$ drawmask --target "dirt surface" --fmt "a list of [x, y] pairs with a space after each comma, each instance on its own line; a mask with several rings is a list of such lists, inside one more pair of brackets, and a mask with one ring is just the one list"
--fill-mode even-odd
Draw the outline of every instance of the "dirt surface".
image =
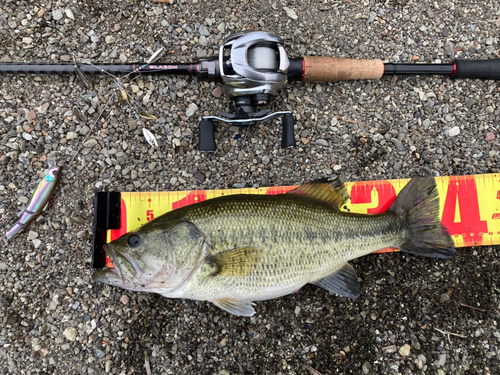
[[[335, 174], [349, 181], [414, 177], [421, 174], [464, 175], [499, 172], [500, 87], [496, 81], [452, 80], [447, 77], [385, 77], [380, 80], [314, 84], [292, 82], [271, 104], [272, 110], [291, 110], [296, 119], [296, 148], [280, 149], [281, 125], [279, 119], [247, 130], [218, 124], [216, 153], [198, 152], [198, 124], [202, 116], [232, 109], [227, 98], [220, 96], [220, 84], [203, 82], [191, 77], [142, 76], [125, 84], [128, 91], [157, 121], [139, 121], [132, 106], [121, 107], [113, 101], [93, 129], [89, 129], [111, 94], [110, 77], [90, 76], [90, 88], [85, 88], [71, 75], [0, 75], [0, 220], [7, 231], [47, 169], [47, 155], [53, 154], [60, 163], [72, 156], [84, 141], [74, 163], [64, 168], [62, 180], [49, 208], [19, 236], [0, 249], [0, 374], [9, 374], [365, 374], [499, 374], [500, 247], [462, 248], [451, 260], [437, 260], [402, 254], [373, 254], [353, 261], [363, 293], [357, 300], [330, 295], [322, 289], [308, 285], [298, 293], [257, 304], [254, 318], [234, 317], [206, 302], [167, 299], [156, 295], [137, 293], [90, 282], [94, 192], [99, 191], [156, 191], [292, 185]], [[165, 47], [161, 62], [188, 62], [217, 54], [220, 42], [235, 31], [250, 29], [271, 31], [283, 36], [289, 56], [335, 56], [403, 63], [446, 63], [456, 59], [499, 59], [500, 9], [496, 1], [247, 1], [175, 1], [173, 5], [148, 1], [3, 1], [0, 5], [0, 61], [72, 63], [72, 52], [78, 60], [96, 63], [146, 61], [157, 48]], [[150, 148], [142, 134], [143, 125], [158, 137], [159, 149]], [[78, 119], [77, 108], [86, 119]]]

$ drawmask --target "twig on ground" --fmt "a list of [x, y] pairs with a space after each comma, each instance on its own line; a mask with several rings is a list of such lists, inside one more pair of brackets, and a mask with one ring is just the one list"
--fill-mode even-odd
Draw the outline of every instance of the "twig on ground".
[[[464, 146], [460, 147], [451, 157], [450, 160], [451, 160], [466, 146]], [[443, 161], [446, 156], [446, 155], [440, 160]]]
[[446, 336], [450, 344], [452, 344], [450, 336], [451, 335], [463, 338], [467, 338], [467, 336], [454, 333], [446, 331], [441, 330], [437, 328], [433, 328], [437, 331], [441, 333]]
[[151, 375], [152, 374], [150, 364], [149, 357], [150, 357], [147, 351], [147, 350], [144, 351], [145, 359], [145, 367], [147, 375]]
[[477, 310], [481, 312], [486, 312], [486, 310], [484, 309], [479, 308], [472, 306], [469, 305], [462, 302], [459, 302], [460, 306], [467, 307], [472, 309]]

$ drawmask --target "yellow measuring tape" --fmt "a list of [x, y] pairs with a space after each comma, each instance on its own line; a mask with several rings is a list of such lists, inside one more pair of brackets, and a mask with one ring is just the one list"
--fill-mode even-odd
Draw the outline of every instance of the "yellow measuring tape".
[[[436, 177], [436, 181], [441, 203], [440, 212], [441, 221], [448, 229], [454, 240], [456, 247], [495, 245], [500, 244], [500, 174], [483, 174], [482, 175], [464, 176]], [[106, 242], [110, 242], [126, 233], [137, 229], [149, 221], [176, 208], [221, 196], [236, 194], [283, 194], [296, 186], [286, 186], [282, 187], [230, 189], [220, 190], [204, 190], [169, 192], [120, 192], [120, 229], [107, 230]], [[349, 182], [345, 184], [351, 198], [346, 206], [351, 212], [365, 214], [373, 214], [382, 212], [388, 209], [397, 195], [410, 179], [393, 180], [366, 181], [360, 182]]]

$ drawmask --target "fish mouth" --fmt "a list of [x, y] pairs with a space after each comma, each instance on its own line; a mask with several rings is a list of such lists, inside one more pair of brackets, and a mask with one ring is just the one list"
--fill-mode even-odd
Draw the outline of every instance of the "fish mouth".
[[123, 277], [117, 255], [113, 247], [107, 244], [102, 247], [106, 253], [111, 259], [114, 268], [106, 268], [98, 270], [93, 272], [92, 277], [93, 282], [101, 282], [110, 285], [121, 286], [123, 283]]

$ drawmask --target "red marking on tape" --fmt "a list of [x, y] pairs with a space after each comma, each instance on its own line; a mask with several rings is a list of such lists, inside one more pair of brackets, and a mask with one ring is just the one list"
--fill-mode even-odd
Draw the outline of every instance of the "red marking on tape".
[[357, 182], [352, 186], [350, 195], [351, 195], [351, 204], [362, 204], [371, 203], [371, 192], [376, 188], [379, 202], [377, 207], [368, 209], [367, 214], [375, 214], [385, 212], [392, 204], [396, 197], [396, 192], [394, 186], [387, 181], [381, 181]]
[[492, 216], [492, 218], [493, 220], [498, 219], [500, 219], [500, 213], [494, 213]]
[[[482, 241], [483, 233], [488, 233], [488, 228], [487, 221], [481, 220], [480, 215], [477, 190], [476, 184], [474, 179], [467, 179], [454, 177], [450, 177], [448, 189], [444, 205], [444, 210], [442, 220], [442, 224], [449, 230], [450, 234], [460, 234], [464, 237], [464, 242], [469, 245], [474, 245], [478, 242]], [[455, 223], [456, 210], [458, 204], [461, 221]]]
[[198, 203], [207, 199], [206, 196], [206, 192], [204, 191], [190, 191], [192, 192], [188, 193], [185, 197], [178, 201], [174, 202], [173, 201], [172, 208], [175, 209], [186, 206], [191, 204]]
[[273, 195], [284, 194], [296, 188], [292, 186], [286, 186], [284, 187], [271, 187], [267, 190], [265, 195]]

